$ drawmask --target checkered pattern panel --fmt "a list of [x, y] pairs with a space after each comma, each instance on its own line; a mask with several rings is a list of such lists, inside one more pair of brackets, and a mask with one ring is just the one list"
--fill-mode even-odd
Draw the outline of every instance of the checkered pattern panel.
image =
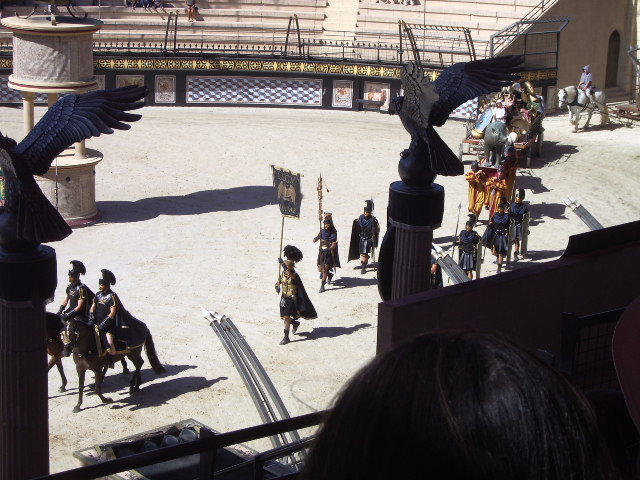
[[262, 104], [300, 105], [313, 106], [322, 106], [322, 80], [308, 79], [264, 78], [241, 77], [187, 77], [187, 102], [196, 103]]
[[[21, 103], [22, 101], [21, 92], [12, 88], [8, 87], [8, 75], [0, 76], [0, 103]], [[47, 94], [37, 93], [35, 97], [35, 103], [47, 103]]]
[[455, 109], [453, 111], [450, 116], [452, 118], [467, 119], [475, 119], [476, 117], [478, 105], [478, 100], [479, 99], [475, 98], [464, 103]]

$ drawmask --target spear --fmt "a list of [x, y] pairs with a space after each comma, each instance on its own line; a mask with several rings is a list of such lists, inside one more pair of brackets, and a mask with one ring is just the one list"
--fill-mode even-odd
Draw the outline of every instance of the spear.
[[460, 216], [461, 208], [461, 203], [459, 203], [458, 210], [458, 214], [457, 221], [455, 229], [453, 236], [452, 247], [452, 259], [454, 256], [454, 252], [456, 243], [456, 239], [458, 231], [459, 225]]
[[322, 193], [323, 185], [323, 180], [321, 174], [320, 175], [317, 184], [318, 201], [319, 205], [318, 210], [318, 217], [320, 225], [320, 229], [321, 231], [323, 225], [322, 224], [323, 219], [322, 216], [322, 207], [323, 191]]

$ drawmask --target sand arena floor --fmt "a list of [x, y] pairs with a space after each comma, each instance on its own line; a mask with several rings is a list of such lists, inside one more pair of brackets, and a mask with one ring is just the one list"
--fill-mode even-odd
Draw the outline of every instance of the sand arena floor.
[[[159, 357], [168, 370], [157, 377], [145, 362], [142, 390], [133, 397], [128, 394], [129, 377], [119, 373], [119, 368], [108, 373], [103, 389], [115, 402], [105, 406], [89, 391], [79, 414], [71, 413], [77, 397], [77, 378], [72, 359], [63, 360], [69, 381], [67, 393], [57, 393], [61, 381], [55, 368], [49, 374], [50, 453], [52, 473], [77, 466], [72, 451], [191, 417], [223, 432], [260, 423], [260, 419], [229, 357], [200, 313], [200, 305], [231, 317], [265, 366], [292, 416], [326, 408], [347, 379], [375, 354], [378, 296], [374, 271], [360, 276], [356, 262], [345, 263], [352, 220], [361, 212], [365, 199], [374, 197], [376, 214], [384, 225], [388, 184], [396, 180], [398, 155], [410, 142], [398, 119], [384, 114], [289, 109], [148, 107], [142, 110], [143, 118], [129, 131], [89, 140], [86, 145], [104, 153], [104, 161], [96, 167], [96, 197], [102, 217], [98, 224], [77, 230], [65, 240], [52, 245], [57, 250], [59, 283], [54, 302], [47, 309], [55, 312], [63, 298], [70, 259], [81, 259], [89, 269], [84, 281], [95, 291], [101, 268], [112, 269], [118, 280], [114, 288], [129, 312], [146, 322], [153, 334]], [[579, 199], [605, 227], [639, 219], [637, 129], [614, 125], [573, 134], [566, 115], [545, 118], [544, 157], [518, 172], [516, 187], [526, 189], [532, 213], [529, 255], [514, 268], [525, 268], [528, 263], [553, 260], [562, 254], [569, 236], [587, 229], [561, 201], [567, 194]], [[306, 256], [297, 267], [320, 318], [303, 323], [291, 344], [279, 347], [283, 327], [278, 315], [278, 297], [273, 288], [276, 278], [281, 216], [272, 199], [270, 163], [302, 173], [303, 204], [301, 220], [286, 220], [284, 242], [298, 246]], [[318, 207], [315, 186], [320, 172], [330, 190], [324, 193], [324, 208], [334, 214], [343, 266], [326, 292], [318, 294], [319, 280], [315, 265], [317, 245], [311, 242], [318, 230]], [[468, 187], [463, 177], [437, 179], [447, 190], [443, 225], [435, 234], [437, 244], [450, 245], [460, 202], [464, 222]], [[22, 110], [2, 106], [3, 134], [22, 139]], [[464, 124], [450, 120], [439, 132], [455, 152], [464, 134]], [[496, 266], [487, 261], [484, 274], [494, 274]], [[473, 157], [465, 156], [467, 167]], [[37, 118], [45, 112], [38, 107]]]

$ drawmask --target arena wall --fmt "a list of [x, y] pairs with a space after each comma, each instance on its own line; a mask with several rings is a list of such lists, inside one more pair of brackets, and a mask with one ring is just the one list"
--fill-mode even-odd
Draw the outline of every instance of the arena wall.
[[568, 85], [575, 85], [579, 82], [582, 66], [590, 64], [596, 86], [604, 88], [605, 84], [609, 39], [612, 33], [617, 30], [621, 39], [618, 59], [617, 86], [627, 92], [631, 90], [632, 66], [627, 53], [629, 47], [637, 45], [636, 30], [636, 9], [634, 0], [561, 0], [546, 13], [543, 18], [565, 17], [570, 19], [570, 24], [561, 32], [558, 62], [558, 73], [557, 86], [561, 88]]

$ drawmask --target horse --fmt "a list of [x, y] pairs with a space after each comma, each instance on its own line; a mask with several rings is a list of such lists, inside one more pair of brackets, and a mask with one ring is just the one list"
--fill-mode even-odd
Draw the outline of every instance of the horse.
[[[46, 312], [46, 316], [47, 348], [47, 354], [51, 357], [48, 363], [47, 372], [51, 370], [55, 364], [60, 374], [62, 384], [58, 391], [61, 393], [66, 391], [67, 380], [61, 360], [64, 356], [64, 349], [65, 345], [62, 339], [62, 335], [66, 325], [65, 321], [61, 319], [59, 315], [55, 313]], [[129, 373], [128, 367], [124, 358], [121, 361], [123, 375]]]
[[[87, 370], [93, 371], [95, 376], [95, 392], [103, 403], [111, 403], [112, 399], [104, 396], [101, 391], [103, 378], [107, 370], [107, 353], [99, 354], [100, 348], [97, 347], [94, 327], [81, 320], [70, 319], [67, 324], [64, 335], [65, 348], [64, 352], [67, 356], [72, 353], [78, 375], [79, 385], [79, 399], [72, 412], [78, 413], [82, 404], [85, 374]], [[151, 333], [143, 322], [136, 320], [144, 330], [144, 339], [140, 344], [118, 352], [113, 358], [114, 362], [123, 359], [126, 355], [136, 368], [130, 382], [129, 393], [132, 394], [140, 389], [141, 379], [141, 368], [144, 362], [141, 353], [143, 347], [153, 370], [158, 374], [163, 372], [164, 368], [158, 358]]]
[[46, 312], [45, 316], [47, 339], [47, 354], [51, 357], [48, 363], [47, 373], [51, 370], [54, 365], [56, 366], [60, 374], [62, 384], [58, 391], [61, 392], [66, 392], [67, 379], [65, 375], [61, 359], [63, 356], [64, 344], [61, 336], [65, 326], [58, 314]]
[[581, 113], [586, 110], [588, 116], [585, 124], [583, 128], [587, 128], [589, 124], [594, 108], [597, 109], [601, 117], [601, 125], [605, 124], [609, 122], [608, 109], [606, 105], [606, 97], [604, 92], [598, 89], [594, 89], [593, 96], [595, 100], [595, 105], [591, 105], [585, 93], [574, 86], [569, 86], [558, 90], [558, 105], [562, 110], [565, 106], [568, 108], [570, 121], [574, 126], [574, 132], [577, 132]]

